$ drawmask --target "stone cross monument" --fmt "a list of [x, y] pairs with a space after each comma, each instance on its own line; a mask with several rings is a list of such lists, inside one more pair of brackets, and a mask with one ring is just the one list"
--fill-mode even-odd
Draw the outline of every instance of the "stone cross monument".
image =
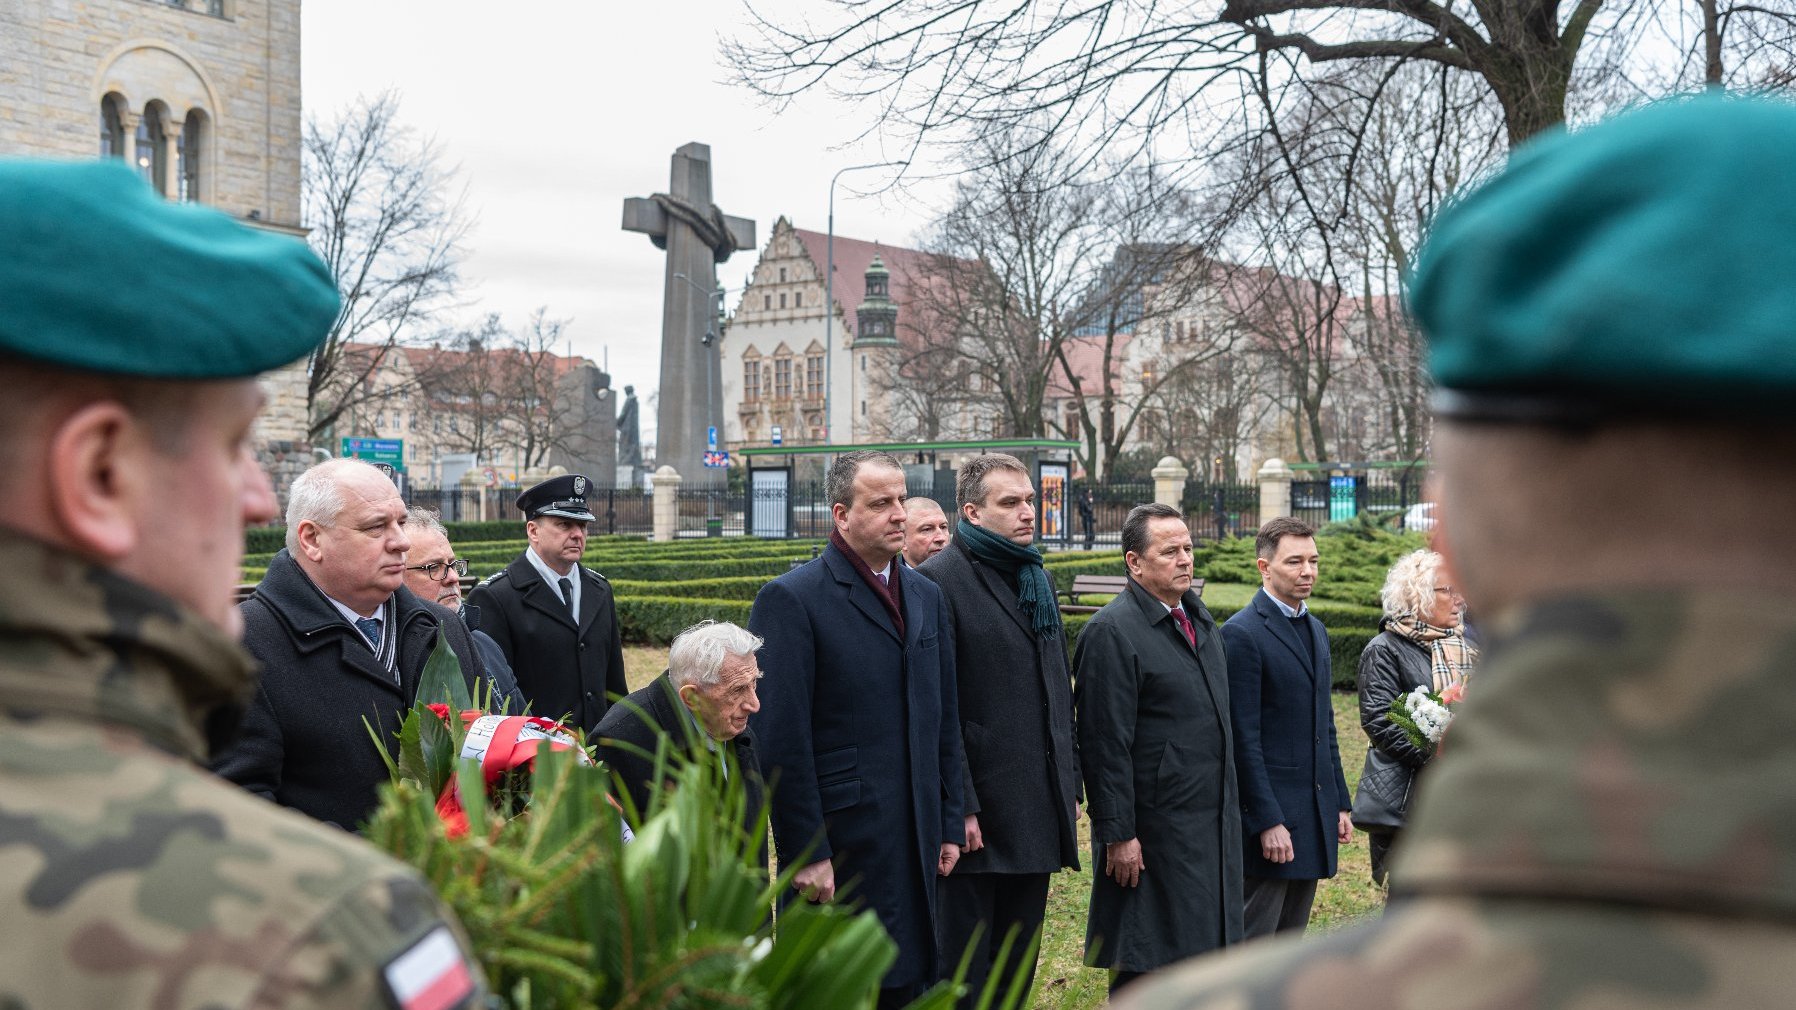
[[657, 248], [667, 250], [656, 444], [656, 465], [673, 465], [691, 486], [721, 485], [725, 471], [701, 467], [709, 428], [724, 429], [717, 316], [720, 297], [714, 269], [737, 250], [755, 248], [754, 221], [726, 215], [712, 203], [711, 159], [708, 144], [688, 143], [673, 154], [669, 192], [624, 201], [623, 229], [647, 234]]

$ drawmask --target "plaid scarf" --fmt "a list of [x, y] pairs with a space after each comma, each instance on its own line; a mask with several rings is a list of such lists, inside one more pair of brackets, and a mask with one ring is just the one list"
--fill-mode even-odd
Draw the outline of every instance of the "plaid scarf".
[[1386, 628], [1430, 650], [1432, 690], [1437, 693], [1452, 685], [1465, 683], [1477, 659], [1478, 651], [1465, 640], [1462, 623], [1449, 628], [1443, 628], [1426, 623], [1413, 613], [1405, 613], [1386, 621]]

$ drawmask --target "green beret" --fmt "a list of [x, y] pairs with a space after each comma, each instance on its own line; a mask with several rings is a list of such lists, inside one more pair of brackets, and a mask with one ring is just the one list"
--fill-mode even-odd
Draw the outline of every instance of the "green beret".
[[164, 200], [122, 163], [111, 159], [79, 161], [0, 158], [0, 352], [68, 369], [161, 379], [214, 379], [252, 376], [304, 356], [324, 338], [338, 310], [339, 298], [326, 267], [302, 240], [247, 226], [214, 209]]
[[1501, 174], [1441, 211], [1418, 258], [1410, 287], [1411, 307], [1429, 341], [1439, 412], [1460, 417], [1590, 420], [1620, 414], [1737, 417], [1783, 414], [1796, 393], [1796, 291], [1789, 272], [1796, 249], [1796, 108], [1782, 102], [1710, 94], [1650, 105], [1576, 132], [1554, 131], [1519, 148]]

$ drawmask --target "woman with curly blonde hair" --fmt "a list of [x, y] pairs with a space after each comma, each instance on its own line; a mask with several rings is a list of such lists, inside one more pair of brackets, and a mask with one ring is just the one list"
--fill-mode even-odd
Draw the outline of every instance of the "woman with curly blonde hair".
[[1404, 822], [1417, 775], [1433, 754], [1414, 745], [1404, 730], [1387, 717], [1393, 701], [1421, 686], [1437, 692], [1465, 681], [1476, 659], [1476, 649], [1465, 640], [1463, 620], [1464, 601], [1444, 577], [1439, 553], [1420, 549], [1397, 560], [1388, 573], [1380, 594], [1384, 614], [1380, 632], [1365, 648], [1358, 663], [1359, 718], [1370, 743], [1353, 808], [1353, 824], [1367, 833], [1373, 882], [1385, 884], [1389, 857]]

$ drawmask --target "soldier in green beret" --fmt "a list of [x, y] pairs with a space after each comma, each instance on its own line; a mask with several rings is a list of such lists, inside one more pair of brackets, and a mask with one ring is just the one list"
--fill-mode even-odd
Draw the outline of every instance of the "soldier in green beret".
[[486, 989], [456, 924], [419, 877], [356, 837], [288, 812], [216, 779], [198, 765], [231, 731], [256, 683], [234, 606], [245, 524], [272, 519], [276, 500], [250, 449], [251, 426], [263, 403], [255, 375], [303, 356], [326, 333], [339, 303], [326, 269], [300, 241], [250, 229], [213, 210], [165, 202], [118, 163], [0, 160], [0, 581], [0, 935], [0, 1007], [345, 1008], [482, 1006]]
[[1417, 264], [1410, 291], [1438, 387], [1439, 546], [1487, 631], [1486, 665], [1415, 804], [1384, 917], [1304, 942], [1267, 942], [1181, 967], [1140, 985], [1126, 1007], [1384, 1008], [1789, 1007], [1796, 943], [1796, 571], [1787, 533], [1796, 497], [1796, 297], [1789, 278], [1796, 233], [1796, 106], [1713, 94], [1649, 106], [1575, 133], [1556, 133], [1519, 150], [1503, 173], [1441, 213]]

